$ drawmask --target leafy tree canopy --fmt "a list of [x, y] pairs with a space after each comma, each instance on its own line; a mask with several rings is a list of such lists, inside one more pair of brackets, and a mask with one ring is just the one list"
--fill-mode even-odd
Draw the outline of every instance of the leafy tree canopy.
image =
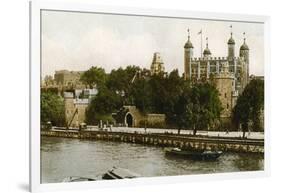
[[233, 121], [238, 128], [240, 124], [241, 126], [243, 131], [246, 132], [249, 128], [249, 122], [252, 122], [252, 126], [253, 130], [257, 131], [261, 131], [263, 127], [261, 124], [261, 115], [262, 111], [264, 108], [264, 80], [254, 79], [250, 81], [250, 82], [245, 88], [241, 95], [238, 97], [236, 105], [233, 110]]
[[91, 67], [91, 68], [82, 74], [80, 78], [81, 82], [85, 84], [85, 85], [91, 87], [89, 88], [93, 88], [95, 85], [99, 88], [100, 88], [104, 87], [106, 80], [107, 77], [105, 72], [103, 68], [95, 67]]
[[122, 107], [122, 102], [120, 96], [116, 94], [117, 93], [113, 91], [108, 89], [109, 88], [101, 88], [98, 93], [96, 97], [93, 99], [92, 99], [90, 104], [86, 111], [86, 121], [88, 124], [97, 123], [99, 117], [102, 117], [104, 121], [109, 116], [111, 120], [111, 113], [115, 112], [118, 109]]
[[116, 70], [112, 70], [108, 77], [107, 83], [106, 84], [109, 89], [114, 91], [119, 94], [123, 96], [128, 97], [131, 88], [132, 82], [132, 81], [134, 78], [136, 74], [136, 73], [140, 71], [140, 68], [135, 66], [129, 66], [124, 69], [122, 68], [121, 67]]
[[219, 119], [221, 110], [222, 110], [221, 103], [219, 99], [219, 94], [215, 87], [208, 83], [204, 83], [202, 84], [197, 84], [190, 87], [186, 87], [184, 91], [180, 97], [175, 107], [176, 111], [175, 115], [177, 124], [179, 128], [186, 128], [193, 129], [195, 135], [198, 129], [206, 129], [211, 126]]
[[[92, 101], [87, 110], [87, 118], [89, 123], [92, 120], [97, 119], [97, 117], [106, 117], [110, 114], [117, 111], [124, 105], [135, 105], [138, 109], [144, 113], [161, 113], [165, 114], [169, 125], [177, 126], [179, 128], [186, 128], [205, 129], [220, 117], [221, 105], [218, 96], [218, 91], [211, 85], [206, 83], [202, 84], [192, 85], [181, 77], [179, 75], [178, 70], [174, 70], [168, 74], [164, 73], [160, 73], [156, 75], [150, 75], [149, 70], [145, 69], [140, 69], [134, 66], [128, 66], [126, 69], [120, 68], [116, 70], [112, 70], [110, 74], [108, 74], [103, 87], [100, 87], [98, 95]], [[91, 79], [91, 81], [96, 83], [100, 81]], [[88, 71], [96, 71], [96, 69], [91, 69]], [[86, 72], [83, 76], [87, 76]]]
[[50, 121], [53, 124], [51, 125], [60, 126], [64, 126], [65, 124], [64, 104], [63, 98], [51, 92], [42, 92], [41, 95], [41, 104], [40, 102], [41, 108], [40, 107], [41, 113], [41, 121], [44, 125], [45, 124]]

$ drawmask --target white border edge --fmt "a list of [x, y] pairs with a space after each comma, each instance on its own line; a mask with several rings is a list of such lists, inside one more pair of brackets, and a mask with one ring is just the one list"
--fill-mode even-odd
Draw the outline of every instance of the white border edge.
[[[217, 180], [242, 179], [250, 178], [265, 177], [270, 176], [270, 129], [270, 99], [271, 90], [270, 83], [270, 35], [270, 17], [266, 16], [234, 14], [199, 12], [178, 10], [148, 9], [129, 7], [103, 6], [91, 4], [83, 4], [70, 2], [62, 3], [47, 1], [30, 1], [30, 53], [29, 57], [30, 63], [30, 119], [30, 141], [29, 145], [30, 151], [30, 174], [29, 178], [30, 184], [30, 192], [36, 192], [79, 189], [98, 188], [123, 187], [137, 185], [148, 185], [180, 183], [206, 180], [210, 181]], [[230, 173], [191, 175], [166, 177], [141, 178], [132, 180], [110, 181], [106, 181], [71, 183], [40, 184], [40, 130], [38, 130], [38, 126], [40, 127], [40, 9], [64, 10], [73, 11], [105, 13], [154, 16], [165, 17], [220, 20], [243, 22], [253, 22], [264, 23], [265, 61], [264, 60], [265, 72], [265, 126], [266, 130], [265, 135], [265, 152], [264, 171]]]
[[271, 28], [270, 21], [270, 17], [266, 15], [264, 23], [264, 57], [265, 55], [264, 61], [264, 65], [265, 73], [264, 71], [265, 83], [264, 81], [265, 86], [264, 95], [265, 99], [264, 108], [264, 122], [265, 128], [264, 137], [265, 141], [264, 152], [264, 170], [268, 178], [271, 174], [271, 151], [270, 147], [271, 141], [270, 142], [271, 136], [272, 125], [271, 122], [271, 111], [270, 106], [271, 108], [271, 93], [272, 89], [270, 84], [271, 80], [271, 75], [270, 77], [272, 67], [271, 66], [271, 49], [270, 26]]
[[30, 58], [30, 116], [30, 145], [29, 143], [30, 149], [30, 192], [37, 192], [39, 188], [40, 184], [40, 130], [38, 127], [38, 125], [40, 129], [40, 8], [38, 2], [32, 1], [30, 4], [30, 29], [31, 27], [30, 34], [30, 51], [31, 49]]

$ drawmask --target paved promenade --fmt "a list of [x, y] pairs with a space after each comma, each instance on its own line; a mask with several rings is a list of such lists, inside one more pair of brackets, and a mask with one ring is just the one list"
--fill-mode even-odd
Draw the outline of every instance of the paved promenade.
[[[166, 129], [146, 128], [148, 129], [140, 128], [139, 128], [119, 127], [112, 127], [111, 129], [109, 128], [104, 128], [103, 130], [111, 131], [116, 132], [121, 132], [132, 133], [136, 132], [141, 133], [170, 133], [177, 134], [178, 132], [178, 130], [174, 129]], [[235, 138], [244, 136], [243, 135], [243, 132], [233, 131], [229, 132], [213, 131], [197, 131], [197, 135], [215, 137], [231, 137]], [[264, 133], [262, 132], [247, 132], [246, 134], [246, 138], [251, 139], [264, 139]], [[194, 131], [190, 130], [181, 130], [180, 134], [187, 134], [192, 135]], [[88, 126], [88, 129], [86, 130], [93, 130], [95, 131], [100, 130], [97, 126]]]

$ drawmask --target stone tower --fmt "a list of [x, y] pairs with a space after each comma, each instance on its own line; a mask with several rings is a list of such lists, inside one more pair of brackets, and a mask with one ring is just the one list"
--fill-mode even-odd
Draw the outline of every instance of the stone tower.
[[[74, 102], [74, 94], [71, 92], [64, 92], [64, 98], [65, 112], [65, 116], [66, 124], [68, 125], [73, 116], [76, 109]], [[75, 122], [74, 119], [73, 121]]]
[[229, 40], [228, 41], [228, 59], [231, 60], [235, 57], [235, 42], [232, 35], [233, 35], [231, 31], [231, 36]]
[[79, 99], [79, 98], [74, 96], [74, 93], [70, 92], [64, 92], [64, 96], [65, 112], [65, 117], [67, 126], [74, 127], [79, 127], [80, 124], [85, 122], [85, 116], [86, 110], [90, 102], [88, 98], [83, 99]]
[[[240, 48], [239, 56], [241, 57], [244, 62], [243, 63], [241, 73], [242, 77], [242, 81], [241, 83], [243, 88], [248, 84], [249, 80], [249, 48], [247, 44], [246, 43], [246, 39], [244, 36], [244, 41]], [[245, 37], [245, 32], [244, 35]]]
[[233, 94], [235, 91], [235, 79], [233, 75], [229, 72], [229, 67], [228, 62], [224, 62], [222, 65], [221, 73], [217, 74], [214, 78], [216, 87], [219, 93], [219, 97], [222, 104], [223, 109], [221, 113], [221, 118], [229, 118], [231, 115], [231, 111], [234, 106], [233, 101]]
[[193, 46], [190, 40], [190, 33], [188, 28], [188, 39], [184, 47], [184, 78], [186, 79], [190, 79], [191, 77], [191, 58], [193, 58]]
[[165, 68], [164, 70], [164, 64], [160, 55], [160, 53], [156, 52], [155, 54], [154, 52], [153, 59], [151, 66], [151, 73], [152, 75], [157, 74], [161, 73], [159, 72], [164, 72]]

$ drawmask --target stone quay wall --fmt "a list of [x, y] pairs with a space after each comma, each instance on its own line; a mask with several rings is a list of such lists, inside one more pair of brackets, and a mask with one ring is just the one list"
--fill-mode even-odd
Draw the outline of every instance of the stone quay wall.
[[206, 150], [220, 150], [224, 152], [254, 153], [264, 153], [264, 141], [262, 140], [237, 139], [215, 138], [202, 137], [186, 136], [173, 135], [161, 134], [148, 134], [116, 132], [98, 131], [88, 131], [66, 130], [41, 130], [41, 136], [56, 137], [73, 138], [93, 140], [98, 140], [111, 141], [131, 143], [164, 147], [177, 147], [183, 149]]

